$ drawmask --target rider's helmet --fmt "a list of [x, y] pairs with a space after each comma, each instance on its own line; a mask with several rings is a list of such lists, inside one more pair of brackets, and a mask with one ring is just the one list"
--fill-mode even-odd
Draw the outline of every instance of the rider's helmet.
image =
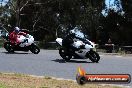
[[19, 33], [20, 29], [19, 27], [15, 27], [14, 30], [16, 33]]
[[75, 30], [71, 30], [70, 29], [69, 34], [71, 37], [75, 37]]

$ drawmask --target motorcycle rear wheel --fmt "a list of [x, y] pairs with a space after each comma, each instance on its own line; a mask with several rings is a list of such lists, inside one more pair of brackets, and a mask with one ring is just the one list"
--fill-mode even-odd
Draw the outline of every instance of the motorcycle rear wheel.
[[7, 51], [10, 53], [13, 53], [14, 51], [14, 50], [10, 42], [6, 42], [5, 44], [4, 42], [4, 47], [6, 50]]
[[66, 51], [62, 48], [60, 48], [59, 51], [60, 56], [66, 61], [71, 61], [69, 60], [73, 57], [72, 56], [65, 52]]

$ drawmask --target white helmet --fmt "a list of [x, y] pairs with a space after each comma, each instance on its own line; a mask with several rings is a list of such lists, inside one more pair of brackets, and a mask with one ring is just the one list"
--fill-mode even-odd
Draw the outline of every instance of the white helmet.
[[16, 29], [13, 31], [18, 32], [20, 31], [20, 28], [18, 27], [13, 28]]

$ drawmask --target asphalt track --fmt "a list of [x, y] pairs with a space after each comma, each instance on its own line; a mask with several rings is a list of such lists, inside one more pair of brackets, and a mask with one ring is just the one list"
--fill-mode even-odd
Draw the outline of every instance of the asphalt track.
[[[30, 52], [15, 52], [14, 54], [10, 54], [5, 51], [5, 49], [1, 48], [0, 49], [0, 72], [17, 73], [27, 74], [41, 76], [51, 76], [60, 78], [71, 79], [75, 80], [77, 72], [77, 68], [80, 66], [84, 68], [88, 74], [130, 74], [132, 77], [132, 55], [126, 55], [124, 56], [116, 55], [110, 54], [112, 55], [107, 55], [102, 53], [100, 54], [101, 58], [100, 62], [98, 63], [92, 63], [90, 60], [86, 59], [85, 60], [79, 59], [74, 59], [69, 62], [65, 62], [60, 56], [59, 57], [58, 50], [40, 50], [42, 51], [38, 54], [33, 54]], [[132, 88], [132, 83], [128, 84], [124, 84], [123, 85], [128, 86], [131, 86]], [[123, 84], [119, 84], [120, 85], [121, 85]]]

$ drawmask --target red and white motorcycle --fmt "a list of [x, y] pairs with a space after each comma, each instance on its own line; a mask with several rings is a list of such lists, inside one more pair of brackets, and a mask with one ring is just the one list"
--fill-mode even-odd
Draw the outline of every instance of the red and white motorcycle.
[[10, 40], [9, 39], [9, 38], [5, 40], [8, 40], [4, 43], [4, 47], [10, 54], [10, 52], [19, 51], [29, 51], [29, 49], [32, 53], [37, 54], [40, 52], [40, 48], [39, 50], [38, 46], [36, 46], [35, 42], [34, 44], [34, 39], [32, 35], [27, 34], [26, 36], [21, 35], [18, 37], [18, 41], [20, 41], [20, 44], [16, 45], [11, 44]]

